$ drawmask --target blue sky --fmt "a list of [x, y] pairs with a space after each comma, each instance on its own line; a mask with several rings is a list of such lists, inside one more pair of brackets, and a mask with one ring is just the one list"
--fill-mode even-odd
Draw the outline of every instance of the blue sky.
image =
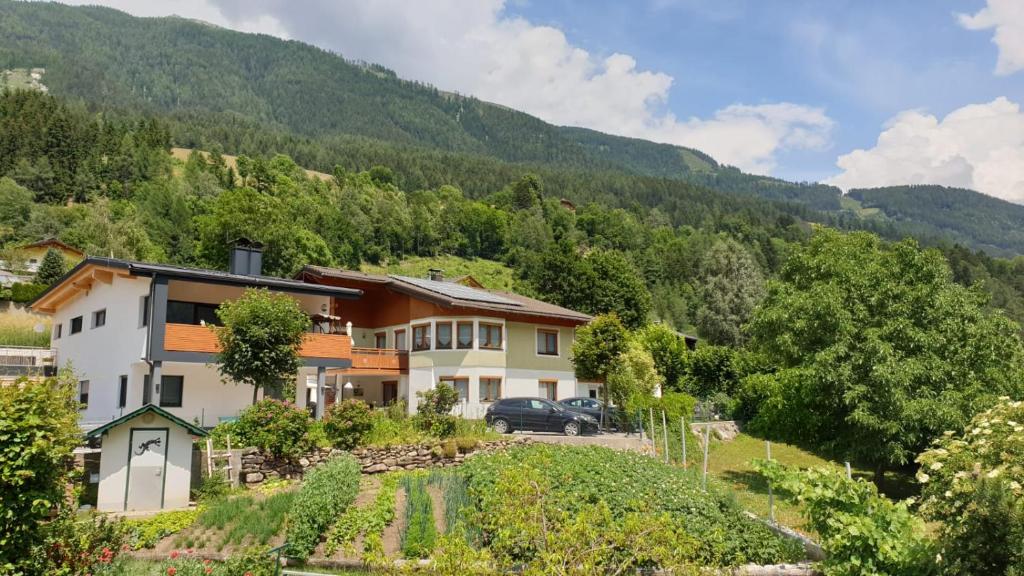
[[509, 10], [532, 21], [562, 29], [571, 41], [598, 55], [624, 51], [636, 58], [641, 67], [669, 73], [674, 79], [669, 106], [679, 117], [705, 117], [726, 105], [738, 102], [753, 104], [784, 101], [822, 107], [835, 122], [829, 149], [782, 153], [776, 175], [793, 180], [822, 180], [836, 173], [836, 154], [873, 145], [884, 123], [905, 109], [920, 109], [942, 116], [967, 104], [991, 101], [1000, 96], [1024, 96], [1024, 74], [994, 75], [997, 52], [989, 34], [968, 30], [959, 25], [954, 13], [975, 13], [985, 6], [984, 0], [811, 1], [667, 0], [644, 5], [600, 0], [548, 0], [510, 4]]
[[156, 3], [131, 0], [68, 0], [109, 5], [140, 16], [181, 15], [248, 32], [260, 32], [311, 43], [351, 58], [383, 64], [405, 77], [516, 108], [556, 124], [577, 126], [696, 148], [745, 171], [802, 181], [827, 181], [844, 189], [901, 184], [940, 184], [969, 188], [1024, 204], [1024, 24], [1024, 0], [164, 0]]

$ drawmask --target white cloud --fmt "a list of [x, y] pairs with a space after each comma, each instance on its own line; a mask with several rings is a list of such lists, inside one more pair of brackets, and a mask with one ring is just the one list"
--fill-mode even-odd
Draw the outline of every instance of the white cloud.
[[1024, 69], [1024, 3], [1020, 0], [987, 0], [987, 6], [973, 15], [957, 14], [958, 22], [964, 27], [971, 30], [986, 30], [994, 27], [995, 31], [992, 40], [1000, 50], [995, 70], [996, 74], [1007, 75]]
[[964, 106], [939, 119], [935, 116], [916, 110], [905, 111], [889, 121], [873, 148], [855, 150], [838, 158], [837, 163], [842, 172], [827, 182], [844, 189], [905, 184], [937, 184], [975, 189], [980, 192], [1017, 203], [1024, 203], [1024, 114], [1019, 105], [1001, 96], [989, 103]]
[[[379, 0], [374, 2], [315, 0], [299, 3], [292, 0], [182, 0], [148, 6], [145, 10], [206, 19], [220, 25], [299, 39], [339, 53], [348, 58], [383, 64], [403, 76], [528, 112], [554, 124], [581, 126], [606, 132], [699, 148], [722, 162], [765, 174], [774, 169], [778, 153], [786, 150], [826, 147], [833, 123], [821, 109], [790, 103], [751, 105], [736, 104], [715, 112], [711, 118], [680, 120], [666, 110], [673, 78], [662, 72], [639, 69], [633, 56], [616, 53], [601, 57], [572, 44], [558, 27], [535, 25], [505, 12], [505, 0], [438, 0], [430, 3], [411, 0]], [[108, 4], [139, 15], [144, 9], [129, 0], [104, 0]]]

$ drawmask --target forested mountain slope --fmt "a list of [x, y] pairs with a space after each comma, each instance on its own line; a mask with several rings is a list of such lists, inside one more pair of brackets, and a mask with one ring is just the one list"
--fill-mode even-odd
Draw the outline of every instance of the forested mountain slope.
[[1024, 206], [1012, 203], [970, 190], [929, 185], [899, 186], [870, 189], [855, 189], [848, 192], [849, 197], [859, 201], [863, 208], [878, 208], [887, 218], [921, 227], [927, 226], [951, 239], [991, 251], [1024, 254]]
[[261, 35], [244, 34], [181, 18], [137, 18], [106, 8], [0, 1], [0, 69], [45, 67], [45, 82], [54, 94], [79, 98], [96, 106], [145, 111], [211, 113], [257, 121], [261, 126], [311, 137], [353, 135], [400, 145], [575, 169], [624, 171], [647, 176], [689, 179], [712, 188], [800, 202], [819, 210], [839, 209], [837, 188], [818, 184], [802, 185], [747, 174], [719, 165], [704, 153], [680, 147], [609, 135], [585, 129], [557, 127], [520, 112], [401, 79], [380, 66], [357, 64], [312, 46]]

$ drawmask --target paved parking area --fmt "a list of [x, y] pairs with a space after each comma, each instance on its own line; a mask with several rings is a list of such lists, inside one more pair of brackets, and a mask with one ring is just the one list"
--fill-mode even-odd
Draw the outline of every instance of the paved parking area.
[[559, 433], [529, 432], [515, 432], [510, 436], [517, 437], [526, 437], [536, 442], [571, 445], [596, 445], [621, 450], [631, 450], [648, 454], [651, 450], [650, 441], [641, 441], [638, 434], [627, 435], [623, 433], [606, 433], [571, 437]]

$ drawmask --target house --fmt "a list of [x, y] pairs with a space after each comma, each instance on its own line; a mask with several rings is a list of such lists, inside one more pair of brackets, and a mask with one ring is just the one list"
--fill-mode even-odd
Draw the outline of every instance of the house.
[[296, 277], [307, 283], [362, 291], [362, 304], [347, 312], [333, 312], [353, 322], [354, 346], [366, 349], [398, 351], [406, 364], [397, 373], [385, 375], [365, 371], [357, 362], [352, 368], [328, 371], [346, 397], [362, 397], [374, 405], [387, 404], [398, 395], [408, 401], [411, 410], [415, 409], [417, 391], [426, 389], [440, 381], [451, 383], [459, 393], [461, 411], [469, 417], [481, 417], [490, 401], [507, 396], [537, 396], [555, 399], [588, 394], [596, 385], [577, 382], [569, 355], [576, 327], [591, 320], [587, 315], [513, 293], [485, 290], [446, 281], [437, 273], [430, 279], [390, 275], [386, 276], [307, 265]]
[[56, 239], [52, 238], [48, 238], [37, 242], [20, 246], [16, 249], [20, 255], [24, 258], [24, 270], [34, 274], [38, 269], [46, 253], [51, 249], [56, 250], [62, 254], [69, 265], [72, 265], [82, 260], [86, 256], [83, 252]]
[[356, 397], [378, 407], [403, 398], [415, 412], [418, 393], [444, 380], [453, 384], [461, 395], [460, 411], [471, 416], [481, 414], [489, 402], [502, 396], [527, 395], [560, 398], [588, 392], [591, 385], [577, 383], [569, 357], [575, 327], [590, 320], [586, 315], [518, 295], [477, 289], [446, 281], [366, 274], [309, 265], [292, 280], [260, 276], [262, 254], [258, 246], [243, 243], [233, 247], [229, 272], [88, 256], [32, 303], [32, 310], [52, 316], [52, 345], [57, 366], [70, 365], [78, 377], [83, 423], [88, 427], [99, 426], [152, 402], [180, 419], [207, 427], [237, 416], [252, 400], [252, 388], [223, 382], [214, 363], [218, 349], [216, 335], [208, 325], [219, 323], [215, 311], [220, 303], [240, 296], [246, 288], [264, 288], [294, 297], [311, 319], [311, 329], [299, 351], [302, 366], [295, 375], [294, 397], [298, 405], [314, 408], [318, 415], [333, 401]]

